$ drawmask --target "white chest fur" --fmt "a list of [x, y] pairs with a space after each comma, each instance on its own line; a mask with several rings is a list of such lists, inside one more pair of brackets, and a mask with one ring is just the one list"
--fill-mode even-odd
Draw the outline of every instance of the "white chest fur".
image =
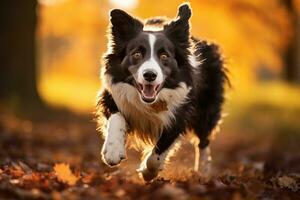
[[167, 109], [159, 112], [155, 111], [151, 106], [142, 102], [140, 98], [139, 94], [136, 88], [126, 83], [107, 84], [114, 100], [119, 110], [124, 116], [129, 125], [129, 127], [134, 134], [140, 139], [144, 142], [153, 144], [160, 136], [164, 128], [170, 126], [172, 121], [174, 118], [174, 112], [176, 108], [185, 102], [188, 93], [191, 88], [187, 88], [186, 84], [182, 82], [177, 88], [173, 89], [167, 89], [165, 88], [161, 90], [158, 96], [158, 101], [162, 101], [166, 103]]

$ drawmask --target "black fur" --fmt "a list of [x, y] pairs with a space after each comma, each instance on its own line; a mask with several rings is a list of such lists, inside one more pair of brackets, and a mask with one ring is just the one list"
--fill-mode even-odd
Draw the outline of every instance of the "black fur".
[[201, 82], [197, 88], [193, 88], [189, 95], [189, 101], [178, 109], [175, 116], [176, 117], [170, 129], [164, 129], [162, 136], [157, 143], [156, 148], [156, 152], [160, 154], [164, 152], [174, 141], [180, 134], [184, 134], [187, 128], [193, 129], [200, 139], [200, 148], [203, 149], [208, 146], [209, 142], [208, 137], [219, 121], [221, 116], [222, 105], [224, 100], [224, 86], [228, 79], [227, 78], [221, 57], [217, 46], [213, 44], [207, 44], [207, 42], [194, 39], [195, 45], [197, 49], [194, 53], [198, 56], [201, 55], [201, 59], [203, 59], [203, 63], [198, 66], [201, 76], [196, 79]]
[[[166, 68], [170, 72], [166, 77], [163, 88], [173, 89], [177, 88], [180, 82], [184, 82], [187, 86], [191, 87], [186, 99], [186, 102], [180, 105], [174, 112], [175, 117], [170, 126], [164, 128], [161, 136], [158, 140], [155, 146], [155, 152], [161, 154], [167, 150], [174, 142], [179, 135], [185, 133], [187, 129], [193, 130], [200, 140], [199, 148], [203, 149], [209, 145], [209, 141], [208, 137], [217, 124], [221, 117], [222, 106], [224, 101], [224, 88], [227, 81], [226, 71], [217, 45], [208, 43], [197, 39], [190, 36], [190, 26], [188, 21], [191, 16], [191, 11], [188, 5], [184, 5], [179, 8], [177, 19], [167, 24], [164, 19], [158, 18], [148, 20], [147, 23], [152, 25], [163, 24], [163, 30], [156, 33], [158, 38], [162, 37], [162, 40], [171, 41], [170, 51], [174, 51], [174, 58], [175, 63]], [[123, 11], [114, 9], [111, 13], [111, 39], [113, 42], [113, 51], [104, 57], [105, 63], [104, 72], [112, 78], [112, 84], [123, 83], [134, 85], [134, 79], [129, 70], [127, 65], [131, 65], [128, 56], [130, 55], [128, 47], [137, 39], [143, 37], [143, 33], [148, 31], [143, 31], [143, 24]], [[120, 111], [108, 90], [104, 90], [99, 97], [97, 110], [99, 115], [103, 115], [108, 119], [112, 113]], [[192, 52], [196, 58], [203, 63], [193, 67], [189, 61]], [[129, 123], [129, 133], [131, 127]], [[190, 51], [192, 47], [194, 51]]]
[[99, 97], [97, 103], [97, 107], [98, 117], [102, 115], [103, 115], [108, 119], [111, 115], [112, 114], [118, 112], [118, 109], [110, 93], [106, 90], [104, 90]]
[[143, 24], [138, 20], [137, 20], [129, 15], [125, 12], [121, 10], [117, 9], [115, 9], [110, 12], [111, 20], [111, 32], [112, 40], [114, 41], [113, 48], [115, 53], [120, 53], [121, 50], [124, 49], [128, 41], [137, 35], [143, 28]]

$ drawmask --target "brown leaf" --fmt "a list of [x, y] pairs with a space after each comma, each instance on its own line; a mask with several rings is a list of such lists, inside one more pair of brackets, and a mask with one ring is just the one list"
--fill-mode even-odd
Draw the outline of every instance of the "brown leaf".
[[37, 173], [33, 173], [25, 175], [22, 177], [24, 181], [29, 182], [40, 182], [41, 178]]
[[8, 168], [10, 169], [8, 170], [11, 175], [15, 178], [17, 178], [21, 177], [25, 174], [23, 170], [20, 166], [17, 165], [13, 167]]
[[53, 200], [62, 200], [63, 199], [62, 195], [58, 192], [57, 191], [53, 191], [52, 194], [52, 196]]
[[283, 177], [279, 177], [278, 180], [278, 185], [282, 188], [286, 188], [290, 189], [295, 192], [299, 189], [297, 185], [297, 181], [291, 177], [287, 176], [281, 176]]
[[21, 168], [27, 173], [27, 172], [31, 172], [32, 171], [30, 167], [26, 164], [20, 161], [19, 163], [18, 163]]
[[86, 184], [90, 184], [94, 179], [95, 178], [95, 174], [93, 173], [89, 174], [88, 174], [82, 178], [82, 182]]
[[73, 174], [70, 168], [69, 164], [61, 163], [59, 164], [55, 164], [54, 169], [57, 178], [60, 182], [65, 183], [72, 186], [75, 185], [79, 178]]
[[185, 199], [187, 198], [187, 194], [183, 189], [173, 186], [169, 184], [165, 184], [163, 187], [156, 191], [156, 193], [154, 194], [157, 199], [172, 199], [176, 200]]
[[38, 163], [37, 166], [37, 170], [40, 171], [48, 171], [46, 172], [51, 171], [51, 166], [47, 164], [42, 163]]
[[12, 179], [8, 181], [12, 184], [19, 184], [20, 182], [20, 180], [16, 179]]
[[119, 189], [116, 191], [115, 190], [115, 195], [119, 198], [121, 198], [125, 196], [126, 194], [125, 190], [121, 188]]

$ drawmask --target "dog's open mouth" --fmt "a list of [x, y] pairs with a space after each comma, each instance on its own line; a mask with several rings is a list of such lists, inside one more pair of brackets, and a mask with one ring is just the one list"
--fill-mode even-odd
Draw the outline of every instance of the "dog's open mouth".
[[140, 92], [142, 100], [147, 103], [153, 103], [155, 101], [160, 88], [160, 84], [156, 85], [150, 84], [138, 84], [138, 88]]

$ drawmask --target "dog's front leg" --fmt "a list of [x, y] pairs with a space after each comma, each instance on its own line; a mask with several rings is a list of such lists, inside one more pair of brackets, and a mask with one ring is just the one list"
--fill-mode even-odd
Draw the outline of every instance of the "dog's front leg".
[[110, 166], [114, 166], [120, 163], [121, 161], [122, 160], [126, 158], [125, 146], [126, 134], [126, 123], [125, 119], [120, 112], [119, 112], [112, 114], [109, 118], [107, 122], [107, 127], [105, 135], [105, 141], [103, 145], [102, 152], [102, 158], [104, 162]]
[[159, 171], [163, 169], [163, 165], [166, 158], [171, 147], [175, 142], [175, 141], [181, 133], [181, 129], [179, 127], [175, 127], [171, 129], [166, 129], [164, 130], [155, 147], [151, 152], [147, 154], [141, 164], [139, 169], [138, 170], [141, 174], [144, 180], [148, 182], [155, 178], [158, 174]]

